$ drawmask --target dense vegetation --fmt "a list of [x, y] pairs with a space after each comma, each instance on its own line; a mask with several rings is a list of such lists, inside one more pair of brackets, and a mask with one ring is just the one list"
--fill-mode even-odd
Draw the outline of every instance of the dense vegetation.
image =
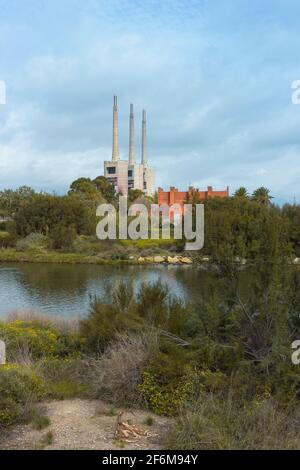
[[[34, 192], [31, 188], [23, 187], [15, 191], [5, 190], [0, 192], [0, 213], [13, 219], [3, 224], [0, 232], [0, 246], [25, 251], [37, 251], [41, 253], [53, 250], [115, 258], [127, 259], [131, 248], [136, 247], [136, 242], [100, 242], [96, 237], [96, 207], [102, 202], [107, 201], [117, 206], [117, 197], [112, 186], [101, 176], [92, 181], [87, 178], [81, 178], [73, 182], [67, 195], [61, 196]], [[287, 204], [281, 207], [272, 204], [268, 189], [260, 188], [249, 197], [245, 188], [240, 188], [232, 197], [225, 199], [211, 199], [205, 203], [205, 245], [200, 255], [209, 255], [219, 259], [237, 257], [250, 259], [275, 257], [279, 256], [294, 257], [300, 256], [300, 206]], [[162, 247], [179, 251], [184, 249], [184, 241], [171, 241], [169, 246]], [[143, 199], [140, 191], [132, 190], [129, 195], [129, 202]], [[158, 252], [161, 247], [160, 241], [152, 241], [152, 248]], [[146, 241], [142, 241], [145, 246], [145, 255], [149, 254]], [[148, 204], [153, 201], [143, 200]], [[201, 202], [196, 200], [187, 202]]]
[[[158, 414], [175, 417], [175, 423], [166, 445], [179, 449], [199, 449], [300, 448], [299, 368], [291, 362], [291, 342], [300, 338], [300, 271], [298, 265], [289, 262], [300, 255], [300, 206], [295, 204], [278, 207], [272, 203], [268, 190], [260, 188], [251, 196], [241, 187], [232, 198], [208, 200], [205, 204], [205, 247], [198, 256], [209, 255], [215, 262], [204, 266], [202, 262], [190, 269], [206, 269], [205, 282], [199, 282], [197, 299], [192, 298], [185, 302], [175, 297], [160, 283], [143, 285], [137, 290], [127, 283], [122, 283], [102, 298], [92, 298], [88, 316], [75, 326], [39, 317], [13, 319], [0, 323], [0, 336], [7, 342], [8, 364], [0, 369], [0, 425], [6, 426], [19, 421], [31, 419], [35, 403], [46, 398], [100, 397], [116, 405], [146, 407]], [[95, 207], [106, 199], [117, 206], [116, 196], [106, 181], [100, 177], [92, 181], [81, 178], [72, 184], [67, 196], [37, 194], [29, 188], [0, 192], [0, 209], [3, 215], [12, 215], [12, 220], [5, 222], [0, 240], [2, 248], [41, 253], [52, 250], [70, 257], [77, 252], [100, 256], [128, 256], [129, 245], [113, 242], [109, 245], [95, 239]], [[183, 250], [183, 243], [173, 243], [173, 250]], [[135, 193], [130, 195], [131, 201], [143, 196]], [[247, 263], [236, 263], [246, 258]]]
[[142, 285], [137, 292], [130, 284], [122, 283], [104, 298], [94, 298], [91, 302], [89, 315], [77, 325], [68, 325], [43, 318], [14, 319], [0, 324], [0, 335], [7, 343], [9, 365], [0, 370], [1, 408], [0, 422], [3, 426], [25, 418], [23, 403], [28, 403], [28, 393], [34, 403], [45, 398], [100, 397], [115, 405], [148, 407], [158, 414], [178, 417], [167, 444], [176, 448], [283, 448], [299, 447], [299, 368], [291, 360], [291, 342], [300, 337], [300, 323], [299, 319], [300, 297], [299, 293], [300, 271], [278, 261], [274, 263], [255, 263], [245, 270], [230, 262], [221, 263], [208, 269], [206, 281], [199, 286], [199, 300], [186, 303], [172, 295], [161, 283]]

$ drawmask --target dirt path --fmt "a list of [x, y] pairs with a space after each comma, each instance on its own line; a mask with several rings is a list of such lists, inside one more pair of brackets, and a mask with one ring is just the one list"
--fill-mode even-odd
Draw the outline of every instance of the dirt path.
[[[19, 450], [24, 449], [84, 449], [100, 450], [127, 449], [162, 449], [171, 422], [168, 418], [164, 418], [139, 410], [130, 411], [123, 409], [113, 409], [108, 405], [96, 400], [78, 400], [52, 401], [44, 404], [43, 413], [49, 417], [51, 422], [50, 426], [41, 431], [34, 430], [31, 425], [19, 425], [12, 428], [0, 437], [0, 449], [4, 450], [13, 449]], [[138, 437], [131, 442], [123, 444], [122, 441], [116, 441], [114, 436], [117, 420], [117, 414], [123, 411], [122, 421], [127, 421], [150, 433], [150, 437]], [[151, 417], [154, 423], [150, 426], [144, 423], [147, 417]]]

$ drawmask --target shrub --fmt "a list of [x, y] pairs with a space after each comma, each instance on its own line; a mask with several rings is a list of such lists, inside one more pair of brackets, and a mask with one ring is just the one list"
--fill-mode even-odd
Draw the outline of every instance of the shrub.
[[42, 414], [41, 414], [36, 410], [35, 410], [32, 415], [31, 420], [31, 424], [34, 429], [38, 430], [42, 430], [49, 426], [51, 424], [50, 419], [46, 416]]
[[54, 382], [64, 380], [79, 381], [83, 381], [85, 377], [86, 368], [85, 363], [82, 359], [75, 357], [67, 357], [65, 358], [55, 357], [42, 358], [37, 364], [36, 362], [36, 367], [40, 375], [42, 375], [45, 380]]
[[17, 366], [7, 365], [1, 367], [0, 372], [0, 425], [5, 426], [9, 425], [24, 419], [26, 411], [29, 405], [42, 398], [45, 394], [45, 383], [34, 373], [26, 369]]
[[244, 402], [233, 400], [230, 395], [224, 400], [213, 394], [204, 394], [196, 401], [190, 401], [182, 410], [171, 433], [170, 447], [174, 449], [187, 450], [225, 450], [234, 449], [239, 450], [300, 449], [300, 429], [299, 431], [300, 417], [299, 409], [282, 410], [277, 403], [270, 399], [256, 399], [252, 401]]
[[89, 387], [88, 374], [86, 370], [86, 365], [84, 361], [78, 358], [45, 358], [36, 365], [38, 371], [47, 384], [47, 398], [62, 399], [87, 396], [89, 393]]
[[36, 450], [42, 450], [46, 447], [54, 443], [54, 435], [52, 431], [48, 431], [37, 444], [36, 446]]
[[33, 232], [24, 238], [20, 240], [16, 243], [16, 247], [17, 251], [21, 251], [34, 250], [41, 251], [47, 248], [48, 242], [48, 240], [46, 236], [40, 233]]
[[67, 226], [60, 224], [56, 224], [51, 230], [50, 235], [52, 242], [52, 248], [57, 249], [72, 250], [74, 248], [74, 244], [76, 237], [76, 230], [74, 226], [75, 225]]
[[80, 332], [85, 341], [86, 350], [90, 352], [103, 352], [108, 345], [123, 331], [136, 331], [140, 327], [140, 323], [136, 317], [134, 309], [128, 308], [131, 301], [129, 293], [131, 291], [130, 287], [121, 283], [112, 293], [108, 293], [109, 298], [105, 301], [101, 299], [97, 298], [92, 299], [88, 318], [81, 321], [80, 326]]
[[138, 336], [128, 335], [121, 337], [109, 347], [103, 355], [99, 359], [91, 360], [89, 364], [90, 381], [96, 396], [115, 404], [124, 405], [136, 405], [142, 402], [143, 398], [140, 390], [138, 386], [142, 383], [144, 368], [157, 348], [157, 336], [153, 333], [149, 332], [147, 335], [143, 334]]
[[154, 420], [152, 416], [147, 416], [144, 421], [144, 424], [148, 426], [152, 426], [154, 424]]
[[86, 385], [71, 381], [67, 380], [62, 380], [55, 382], [48, 382], [47, 387], [47, 397], [50, 398], [60, 400], [76, 398], [81, 397], [86, 397], [87, 393], [86, 394], [87, 387]]
[[76, 333], [59, 330], [49, 325], [43, 325], [36, 321], [30, 321], [17, 320], [8, 323], [0, 322], [0, 337], [6, 342], [8, 359], [14, 361], [25, 355], [37, 358], [51, 356], [63, 356], [75, 353], [80, 348], [81, 344], [79, 337]]
[[184, 380], [177, 384], [167, 388], [162, 387], [153, 375], [148, 372], [145, 372], [143, 378], [143, 383], [139, 385], [139, 389], [146, 402], [153, 412], [159, 415], [168, 416], [174, 416], [186, 400], [191, 386], [191, 382]]
[[15, 247], [16, 243], [17, 243], [18, 237], [16, 233], [12, 230], [13, 231], [6, 231], [0, 232], [0, 247], [3, 248], [8, 248]]

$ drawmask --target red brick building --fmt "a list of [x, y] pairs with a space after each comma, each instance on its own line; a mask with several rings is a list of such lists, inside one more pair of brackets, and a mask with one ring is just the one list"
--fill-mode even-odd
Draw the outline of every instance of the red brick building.
[[212, 186], [208, 186], [206, 191], [200, 191], [191, 186], [187, 191], [178, 191], [178, 189], [174, 187], [170, 187], [170, 191], [165, 191], [161, 188], [158, 188], [158, 205], [166, 204], [170, 205], [178, 203], [182, 206], [185, 203], [189, 202], [190, 203], [198, 201], [205, 201], [210, 198], [219, 197], [224, 198], [229, 197], [229, 186], [224, 190], [218, 191], [214, 190]]

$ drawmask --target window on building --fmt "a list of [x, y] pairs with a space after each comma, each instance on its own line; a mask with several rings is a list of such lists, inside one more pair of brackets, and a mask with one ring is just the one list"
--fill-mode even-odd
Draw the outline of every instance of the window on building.
[[116, 172], [116, 168], [114, 167], [107, 167], [107, 170], [108, 174], [115, 174]]
[[128, 177], [132, 177], [133, 175], [133, 170], [128, 170]]

